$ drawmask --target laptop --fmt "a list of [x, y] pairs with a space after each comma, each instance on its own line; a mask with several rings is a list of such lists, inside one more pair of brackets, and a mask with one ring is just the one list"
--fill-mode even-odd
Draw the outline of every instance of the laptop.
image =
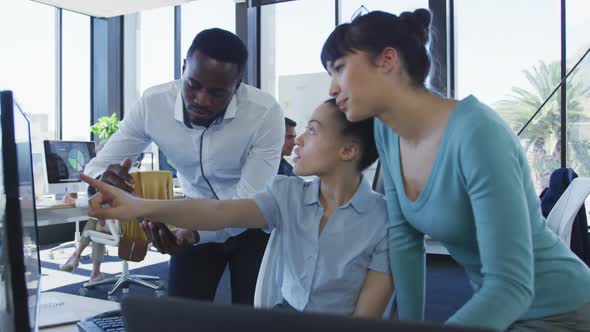
[[294, 332], [324, 332], [330, 330], [341, 332], [356, 332], [360, 331], [383, 332], [392, 332], [396, 331], [417, 332], [427, 331], [440, 332], [472, 332], [488, 330], [460, 327], [454, 327], [423, 323], [417, 323], [388, 320], [373, 320], [334, 315], [303, 313], [279, 310], [255, 309], [251, 307], [238, 305], [222, 305], [170, 297], [166, 298], [158, 298], [134, 295], [124, 299], [122, 303], [122, 310], [127, 332], [196, 331], [202, 332], [271, 331]]

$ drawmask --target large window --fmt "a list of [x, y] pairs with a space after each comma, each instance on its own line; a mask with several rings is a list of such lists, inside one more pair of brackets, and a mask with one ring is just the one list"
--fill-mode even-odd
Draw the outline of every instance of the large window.
[[148, 88], [156, 85], [168, 82], [174, 79], [174, 7], [166, 7], [157, 9], [141, 12], [139, 18], [139, 29], [138, 33], [139, 47], [139, 51], [137, 57], [139, 62], [137, 79], [140, 93], [141, 94]]
[[344, 23], [350, 22], [353, 15], [359, 13], [359, 9], [363, 6], [369, 11], [374, 11], [376, 10], [388, 12], [398, 15], [402, 12], [407, 11], [412, 11], [418, 8], [428, 8], [428, 0], [398, 0], [394, 1], [386, 0], [341, 0], [341, 5], [340, 18], [339, 22]]
[[196, 34], [205, 29], [212, 28], [219, 28], [230, 31], [235, 33], [236, 7], [235, 1], [231, 0], [200, 0], [181, 5], [181, 59], [184, 59], [189, 48]]
[[0, 2], [0, 29], [3, 43], [0, 61], [0, 88], [14, 90], [15, 97], [28, 115], [31, 122], [33, 149], [34, 153], [41, 152], [42, 140], [48, 138], [55, 139], [56, 95], [56, 53], [55, 22], [56, 12], [54, 8], [30, 1], [4, 0]]
[[328, 98], [328, 94], [330, 79], [323, 67], [320, 60], [320, 53], [324, 42], [335, 26], [335, 4], [333, 0], [302, 0], [265, 6], [261, 10], [262, 20], [261, 61], [262, 89], [275, 96], [285, 111], [285, 115], [298, 122], [297, 132], [301, 132], [306, 124], [311, 112], [324, 100]]
[[0, 5], [0, 31], [2, 31], [2, 49], [0, 53], [0, 89], [12, 90], [16, 99], [28, 116], [31, 123], [31, 138], [36, 190], [39, 194], [45, 192], [43, 170], [42, 148], [44, 139], [56, 139], [56, 32], [56, 10], [52, 7], [30, 1], [10, 0], [1, 0]]
[[[521, 0], [517, 1], [505, 0], [494, 1], [482, 0], [455, 0], [455, 24], [456, 98], [463, 98], [471, 94], [475, 95], [479, 100], [495, 108], [509, 123], [516, 130], [520, 129], [559, 82], [560, 40], [560, 2], [552, 0]], [[560, 166], [559, 137], [560, 128], [558, 99], [554, 98], [524, 132], [520, 137], [527, 154], [537, 189], [546, 186], [550, 172]]]
[[[262, 89], [272, 94], [278, 101], [282, 107], [286, 116], [297, 122], [296, 133], [300, 134], [304, 129], [311, 114], [318, 105], [329, 97], [329, 90], [330, 78], [321, 64], [320, 55], [323, 44], [335, 26], [335, 2], [331, 0], [300, 0], [296, 1], [264, 6], [261, 10], [261, 59], [260, 64]], [[290, 161], [291, 156], [285, 158]]]
[[[567, 149], [568, 167], [572, 167], [580, 176], [590, 176], [590, 55], [588, 55], [568, 80], [566, 93], [567, 107]], [[590, 22], [587, 15], [590, 10], [590, 2], [583, 0], [567, 0], [566, 5], [567, 25], [566, 29], [567, 39], [567, 66], [568, 70], [574, 66], [590, 47], [590, 39], [588, 33], [590, 29]]]
[[90, 17], [66, 11], [63, 11], [62, 22], [62, 138], [65, 140], [90, 140], [90, 46]]

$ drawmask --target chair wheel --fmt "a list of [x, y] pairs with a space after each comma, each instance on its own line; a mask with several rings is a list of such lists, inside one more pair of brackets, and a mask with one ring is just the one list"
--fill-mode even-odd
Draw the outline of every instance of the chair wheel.
[[110, 295], [106, 298], [110, 301], [115, 302], [119, 302], [120, 298], [115, 295]]
[[153, 284], [159, 287], [160, 289], [164, 287], [164, 282], [161, 280], [157, 280], [153, 281]]
[[48, 254], [48, 258], [51, 260], [54, 260], [55, 258], [55, 256], [53, 252], [51, 252]]
[[162, 289], [158, 289], [160, 290], [155, 290], [155, 297], [161, 298], [159, 297], [164, 297], [168, 294], [166, 294], [166, 290]]
[[83, 287], [78, 290], [78, 294], [81, 296], [87, 296], [88, 292], [88, 289], [84, 287]]

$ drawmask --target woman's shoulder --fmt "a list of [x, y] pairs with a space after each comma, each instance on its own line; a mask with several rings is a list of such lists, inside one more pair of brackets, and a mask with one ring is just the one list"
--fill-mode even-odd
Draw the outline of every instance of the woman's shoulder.
[[386, 199], [384, 195], [375, 191], [371, 189], [367, 194], [365, 202], [366, 207], [363, 211], [366, 216], [370, 219], [377, 219], [375, 222], [379, 222], [378, 220], [382, 221], [384, 225], [387, 224], [387, 212]]
[[506, 139], [512, 143], [519, 143], [514, 131], [493, 108], [481, 102], [475, 97], [471, 95], [457, 102], [456, 108], [453, 112], [449, 130], [453, 132], [451, 134], [457, 142], [473, 144], [479, 142], [485, 142], [492, 141], [508, 143]]
[[461, 132], [471, 133], [486, 128], [490, 131], [507, 131], [513, 134], [513, 131], [497, 112], [491, 107], [480, 101], [475, 96], [471, 95], [458, 101], [453, 114], [454, 121], [452, 123], [457, 126], [461, 126], [464, 130]]

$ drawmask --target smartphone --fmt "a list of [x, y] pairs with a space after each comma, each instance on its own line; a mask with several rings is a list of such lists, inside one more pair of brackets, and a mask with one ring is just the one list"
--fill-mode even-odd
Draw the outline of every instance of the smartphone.
[[176, 236], [164, 223], [160, 223], [158, 222], [154, 224], [156, 224], [158, 232], [160, 230], [162, 230], [164, 232], [165, 236], [169, 237], [172, 241], [176, 241]]

